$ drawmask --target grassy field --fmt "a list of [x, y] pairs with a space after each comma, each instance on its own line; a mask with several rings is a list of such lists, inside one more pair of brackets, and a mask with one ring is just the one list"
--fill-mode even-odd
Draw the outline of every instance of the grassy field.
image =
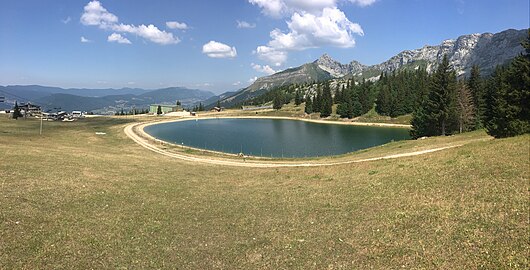
[[[124, 135], [123, 128], [132, 118], [99, 118], [70, 123], [46, 122], [42, 137], [38, 133], [39, 122], [34, 120], [10, 120], [0, 117], [0, 269], [174, 268], [185, 269], [396, 269], [529, 269], [529, 135], [499, 140], [476, 141], [463, 146], [420, 156], [328, 167], [267, 169], [228, 167], [190, 163], [165, 157], [138, 146]], [[392, 144], [365, 151], [363, 155], [379, 154], [391, 151], [397, 147], [415, 149], [429, 143], [458, 141], [464, 138], [486, 138], [482, 131], [464, 135]]]

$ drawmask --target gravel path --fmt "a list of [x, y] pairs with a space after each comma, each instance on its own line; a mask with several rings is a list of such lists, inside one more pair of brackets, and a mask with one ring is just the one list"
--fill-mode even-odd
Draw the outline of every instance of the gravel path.
[[338, 162], [326, 162], [318, 163], [318, 161], [312, 162], [271, 162], [255, 160], [244, 160], [238, 161], [238, 160], [213, 157], [205, 157], [176, 153], [170, 152], [160, 148], [152, 143], [155, 139], [143, 131], [144, 127], [154, 123], [135, 123], [127, 125], [124, 129], [125, 134], [134, 141], [143, 147], [159, 154], [169, 157], [192, 162], [216, 165], [245, 167], [262, 168], [293, 167], [310, 167], [329, 166], [349, 164], [387, 159], [393, 159], [420, 155], [457, 147], [461, 146], [462, 144], [453, 145], [405, 153], [382, 156], [378, 157]]

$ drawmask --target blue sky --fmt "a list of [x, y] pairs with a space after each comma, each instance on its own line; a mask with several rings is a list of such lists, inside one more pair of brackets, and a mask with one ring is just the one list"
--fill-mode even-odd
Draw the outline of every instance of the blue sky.
[[37, 84], [62, 87], [109, 88], [134, 87], [151, 89], [172, 86], [180, 86], [209, 90], [218, 93], [245, 87], [255, 78], [313, 61], [325, 52], [344, 63], [356, 60], [368, 65], [380, 63], [403, 50], [438, 44], [443, 40], [471, 33], [498, 32], [509, 28], [522, 29], [529, 27], [529, 0], [311, 0], [244, 0], [202, 1], [138, 0], [134, 1], [116, 0], [83, 1], [73, 0], [44, 1], [40, 0], [0, 0], [0, 85], [17, 84]]

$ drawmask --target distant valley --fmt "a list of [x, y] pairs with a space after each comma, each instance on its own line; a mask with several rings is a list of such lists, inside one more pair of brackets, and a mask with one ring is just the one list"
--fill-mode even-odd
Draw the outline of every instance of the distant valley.
[[16, 86], [0, 86], [0, 96], [5, 96], [6, 102], [0, 104], [0, 109], [8, 109], [12, 107], [15, 100], [18, 102], [30, 102], [43, 107], [46, 110], [64, 110], [66, 111], [79, 110], [101, 114], [111, 114], [122, 110], [127, 111], [135, 108], [137, 109], [148, 108], [150, 104], [156, 103], [167, 104], [174, 104], [178, 99], [185, 106], [190, 106], [215, 96], [212, 92], [194, 89], [190, 89], [181, 87], [174, 87], [152, 90], [147, 90], [136, 88], [108, 89], [67, 89], [56, 87], [49, 87], [36, 85]]

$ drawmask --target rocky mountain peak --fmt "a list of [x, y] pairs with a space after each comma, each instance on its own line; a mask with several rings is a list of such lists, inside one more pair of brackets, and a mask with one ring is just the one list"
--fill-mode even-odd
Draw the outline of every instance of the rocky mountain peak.
[[343, 64], [335, 60], [327, 54], [323, 54], [321, 57], [314, 62], [318, 65], [318, 67], [327, 72], [332, 76], [336, 78], [342, 77], [349, 74], [358, 72], [364, 68], [365, 66], [356, 61], [353, 61], [348, 64]]

